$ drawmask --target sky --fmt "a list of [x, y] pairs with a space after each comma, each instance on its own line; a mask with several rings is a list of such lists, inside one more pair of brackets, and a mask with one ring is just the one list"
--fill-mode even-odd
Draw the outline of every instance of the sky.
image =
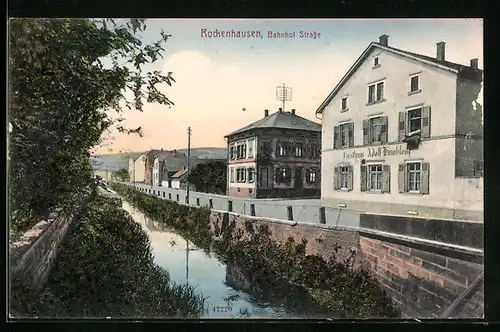
[[[144, 131], [144, 137], [114, 133], [105, 133], [106, 142], [96, 148], [95, 153], [115, 153], [127, 151], [145, 151], [153, 148], [178, 149], [187, 148], [187, 127], [192, 128], [191, 147], [226, 147], [224, 136], [263, 117], [265, 108], [275, 113], [282, 104], [276, 97], [276, 87], [284, 83], [292, 89], [292, 100], [286, 103], [285, 110], [296, 109], [296, 114], [317, 122], [315, 111], [321, 103], [371, 42], [377, 42], [380, 35], [389, 34], [389, 45], [398, 48], [435, 57], [437, 41], [446, 41], [446, 60], [467, 65], [472, 58], [479, 58], [479, 67], [483, 69], [483, 23], [481, 19], [381, 19], [275, 20], [252, 19], [244, 20], [160, 19], [147, 19], [147, 30], [141, 35], [145, 43], [156, 41], [162, 29], [172, 36], [165, 45], [164, 58], [148, 68], [171, 73], [177, 83], [160, 89], [176, 104], [170, 107], [156, 104], [146, 104], [143, 112], [133, 110], [125, 113], [125, 126], [136, 127], [141, 126]], [[238, 38], [208, 38], [209, 32], [215, 30], [260, 31], [262, 37]], [[268, 31], [277, 32], [295, 32], [295, 38], [280, 39], [269, 38]], [[313, 38], [300, 38], [300, 31], [312, 33]]]

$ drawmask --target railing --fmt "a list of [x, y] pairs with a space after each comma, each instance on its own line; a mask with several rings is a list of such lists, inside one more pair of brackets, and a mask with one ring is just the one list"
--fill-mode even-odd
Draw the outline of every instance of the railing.
[[216, 210], [232, 212], [244, 215], [273, 219], [285, 220], [353, 228], [359, 227], [359, 213], [321, 207], [319, 199], [252, 199], [204, 193], [192, 191], [189, 192], [189, 202], [187, 202], [187, 191], [180, 189], [168, 188], [135, 183], [135, 184], [125, 183], [134, 186], [141, 192], [154, 195], [160, 198], [177, 202], [181, 204], [192, 206], [204, 206]]

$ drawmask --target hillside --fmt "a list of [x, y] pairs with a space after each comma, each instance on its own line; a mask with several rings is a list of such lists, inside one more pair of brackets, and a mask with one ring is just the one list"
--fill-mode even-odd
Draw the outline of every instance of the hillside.
[[[94, 166], [94, 169], [107, 169], [111, 171], [116, 170], [123, 168], [128, 168], [129, 155], [134, 159], [140, 157], [144, 152], [133, 152], [131, 153], [96, 155], [91, 157], [91, 160]], [[195, 158], [208, 159], [227, 159], [227, 149], [223, 148], [217, 148], [206, 147], [202, 148], [191, 148], [191, 157]], [[187, 149], [180, 149], [179, 152], [187, 154]]]

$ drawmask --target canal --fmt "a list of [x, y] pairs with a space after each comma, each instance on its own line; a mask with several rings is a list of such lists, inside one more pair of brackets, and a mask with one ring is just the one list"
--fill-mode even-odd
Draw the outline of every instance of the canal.
[[252, 284], [249, 277], [244, 274], [239, 266], [232, 264], [225, 264], [216, 254], [198, 248], [192, 243], [157, 221], [151, 219], [124, 201], [123, 207], [143, 228], [149, 236], [156, 263], [168, 271], [172, 282], [191, 285], [206, 298], [206, 312], [201, 318], [249, 318], [284, 319], [325, 318], [325, 316], [314, 313], [309, 299], [301, 294], [290, 292], [275, 293], [260, 285]]

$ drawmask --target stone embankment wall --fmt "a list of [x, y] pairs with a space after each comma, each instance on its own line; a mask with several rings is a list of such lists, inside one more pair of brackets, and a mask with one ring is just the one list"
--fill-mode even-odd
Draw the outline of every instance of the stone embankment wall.
[[15, 237], [9, 237], [9, 277], [11, 284], [15, 281], [20, 282], [35, 289], [39, 289], [43, 287], [51, 272], [58, 252], [59, 247], [63, 240], [73, 219], [80, 211], [90, 196], [90, 189], [89, 192], [84, 193], [82, 201], [74, 216], [67, 216], [57, 213], [51, 213], [47, 219], [41, 221], [22, 235]]
[[[404, 317], [417, 318], [439, 318], [480, 274], [483, 270], [482, 255], [476, 255], [440, 246], [425, 245], [382, 237], [362, 231], [316, 224], [308, 224], [289, 221], [265, 219], [221, 211], [211, 211], [210, 229], [216, 238], [221, 235], [221, 230], [234, 222], [236, 232], [240, 229], [246, 234], [246, 223], [250, 222], [256, 231], [260, 225], [267, 224], [274, 240], [284, 242], [291, 236], [297, 244], [304, 239], [308, 240], [306, 248], [307, 254], [316, 254], [328, 259], [333, 256], [339, 261], [348, 257], [352, 251], [356, 252], [355, 266], [367, 268], [378, 280], [393, 300], [400, 308]], [[482, 286], [465, 304], [461, 305], [454, 316], [456, 318], [482, 318], [484, 314], [484, 290]]]

